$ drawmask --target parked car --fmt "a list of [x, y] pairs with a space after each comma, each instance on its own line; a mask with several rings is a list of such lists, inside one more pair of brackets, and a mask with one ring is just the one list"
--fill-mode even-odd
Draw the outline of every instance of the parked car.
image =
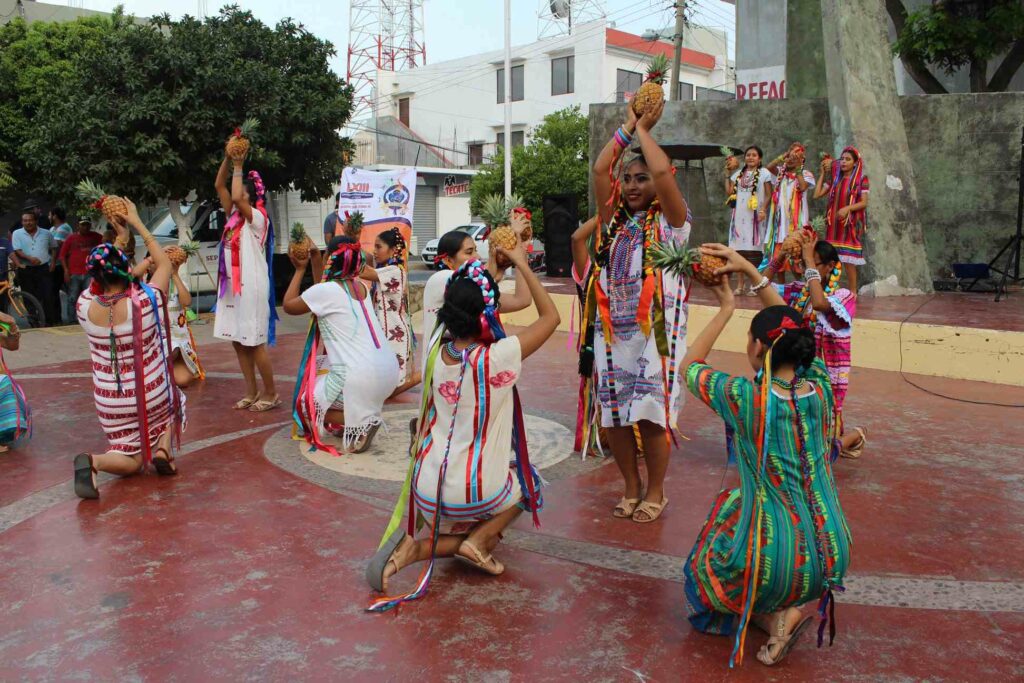
[[[473, 223], [459, 226], [453, 229], [471, 235], [476, 243], [480, 260], [486, 262], [489, 258], [489, 244], [488, 240], [489, 228], [483, 223]], [[532, 270], [539, 271], [545, 267], [545, 251], [543, 243], [538, 239], [533, 239], [532, 248], [529, 252], [529, 262]], [[421, 252], [421, 258], [429, 269], [435, 269], [439, 267], [435, 262], [439, 240], [439, 238], [435, 238], [427, 243]]]
[[[487, 261], [489, 256], [489, 245], [487, 239], [489, 233], [489, 229], [484, 223], [473, 223], [456, 227], [454, 230], [464, 232], [472, 236], [477, 246], [477, 250], [481, 261]], [[421, 252], [421, 258], [428, 268], [435, 269], [438, 267], [435, 262], [439, 240], [439, 238], [435, 238], [427, 243]]]

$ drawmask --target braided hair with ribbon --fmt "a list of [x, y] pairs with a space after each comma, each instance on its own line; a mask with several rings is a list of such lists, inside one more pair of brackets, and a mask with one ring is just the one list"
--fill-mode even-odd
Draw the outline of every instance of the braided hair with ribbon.
[[379, 265], [396, 265], [405, 268], [407, 265], [406, 259], [407, 251], [406, 243], [398, 227], [394, 227], [378, 234], [377, 239], [394, 251], [386, 262]]
[[[413, 473], [420, 461], [435, 449], [429, 429], [435, 411], [433, 384], [435, 369], [441, 357], [443, 340], [450, 336], [474, 339], [474, 343], [460, 352], [460, 366], [455, 401], [434, 497], [435, 504], [431, 527], [431, 556], [412, 591], [400, 596], [385, 596], [374, 601], [366, 610], [376, 612], [383, 612], [426, 595], [433, 572], [443, 507], [442, 492], [463, 390], [481, 391], [474, 383], [464, 386], [467, 369], [475, 366], [478, 371], [487, 365], [488, 346], [506, 337], [498, 314], [499, 292], [496, 284], [480, 260], [472, 260], [459, 267], [447, 285], [444, 305], [438, 314], [438, 323], [431, 337], [424, 378], [424, 386], [417, 431], [410, 450], [410, 463], [403, 489], [381, 541], [381, 547], [401, 525], [403, 514], [407, 513], [407, 532], [411, 537], [416, 531], [417, 508], [411, 492]], [[539, 526], [538, 513], [543, 504], [540, 486], [540, 475], [530, 462], [522, 407], [518, 391], [513, 387], [513, 412], [512, 449], [516, 456], [516, 469], [524, 508], [532, 513], [535, 525]], [[464, 295], [476, 298], [475, 305], [467, 310], [453, 302]], [[478, 393], [477, 404], [486, 405], [486, 401]]]
[[[125, 363], [118, 353], [117, 335], [114, 330], [114, 312], [116, 304], [125, 299], [131, 308], [129, 317], [132, 324], [132, 355], [131, 366], [133, 370], [135, 399], [139, 422], [143, 467], [147, 467], [153, 459], [149, 435], [149, 412], [146, 400], [148, 379], [145, 375], [146, 351], [143, 347], [143, 316], [142, 303], [143, 297], [148, 300], [157, 324], [155, 328], [162, 361], [160, 371], [167, 386], [171, 410], [173, 445], [180, 446], [180, 435], [185, 419], [181, 395], [174, 384], [170, 361], [171, 353], [169, 329], [170, 325], [166, 296], [158, 298], [155, 290], [132, 275], [129, 257], [122, 250], [107, 242], [94, 248], [86, 260], [87, 273], [93, 278], [90, 290], [98, 304], [108, 310], [110, 363], [119, 395], [124, 393], [121, 375]], [[128, 284], [124, 290], [107, 295], [109, 287], [120, 281]]]

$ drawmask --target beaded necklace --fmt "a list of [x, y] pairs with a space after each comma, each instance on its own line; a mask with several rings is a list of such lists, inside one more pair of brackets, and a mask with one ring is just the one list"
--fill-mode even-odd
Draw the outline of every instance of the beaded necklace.
[[[838, 288], [842, 273], [842, 262], [837, 262], [830, 273], [828, 282], [823, 286], [824, 294], [826, 298], [832, 295]], [[809, 282], [804, 284], [798, 297], [792, 306], [803, 314], [810, 300], [810, 288]], [[813, 327], [816, 317], [809, 317], [811, 327]]]
[[[448, 358], [454, 361], [461, 361], [463, 358], [463, 352], [457, 349], [454, 341], [449, 341], [443, 345], [443, 351]], [[473, 351], [478, 345], [478, 343], [473, 343], [466, 347], [465, 351], [467, 354]]]
[[110, 362], [117, 386], [118, 394], [123, 394], [120, 372], [120, 364], [117, 355], [117, 341], [114, 329], [114, 305], [130, 296], [130, 288], [118, 293], [109, 295], [103, 294], [96, 295], [95, 299], [98, 304], [108, 310], [109, 340], [109, 356]]

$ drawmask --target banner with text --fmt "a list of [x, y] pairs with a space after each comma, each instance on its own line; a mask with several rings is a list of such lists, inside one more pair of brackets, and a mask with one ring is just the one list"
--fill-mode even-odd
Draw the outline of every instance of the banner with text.
[[745, 100], [785, 99], [786, 77], [786, 70], [784, 66], [763, 67], [752, 69], [736, 69], [736, 100]]
[[414, 206], [417, 176], [416, 169], [410, 167], [384, 171], [371, 171], [348, 167], [342, 172], [338, 213], [341, 221], [345, 221], [347, 216], [357, 211], [363, 214], [363, 227], [360, 237], [361, 246], [366, 251], [373, 252], [376, 235], [397, 226], [407, 245], [411, 245]]

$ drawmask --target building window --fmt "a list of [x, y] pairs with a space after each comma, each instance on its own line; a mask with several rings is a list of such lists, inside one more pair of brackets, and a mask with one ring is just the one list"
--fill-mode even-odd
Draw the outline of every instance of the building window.
[[679, 85], [680, 87], [680, 100], [685, 101], [692, 101], [694, 96], [694, 86], [688, 83], [680, 81]]
[[616, 80], [616, 103], [622, 103], [631, 98], [640, 88], [645, 77], [640, 73], [619, 69], [617, 69]]
[[574, 93], [574, 56], [568, 56], [551, 60], [551, 92], [552, 96]]
[[[513, 149], [523, 146], [525, 143], [525, 136], [524, 131], [513, 131], [511, 135], [512, 145]], [[497, 147], [504, 147], [505, 142], [504, 139], [504, 133], [497, 133]]]
[[[512, 67], [511, 98], [511, 102], [522, 101], [524, 98], [524, 65]], [[497, 69], [497, 103], [504, 104], [505, 81], [504, 83], [504, 69]]]
[[410, 102], [409, 98], [401, 98], [398, 103], [399, 105], [399, 119], [401, 123], [410, 128]]
[[474, 143], [468, 145], [468, 164], [471, 166], [478, 166], [483, 164], [483, 143]]

